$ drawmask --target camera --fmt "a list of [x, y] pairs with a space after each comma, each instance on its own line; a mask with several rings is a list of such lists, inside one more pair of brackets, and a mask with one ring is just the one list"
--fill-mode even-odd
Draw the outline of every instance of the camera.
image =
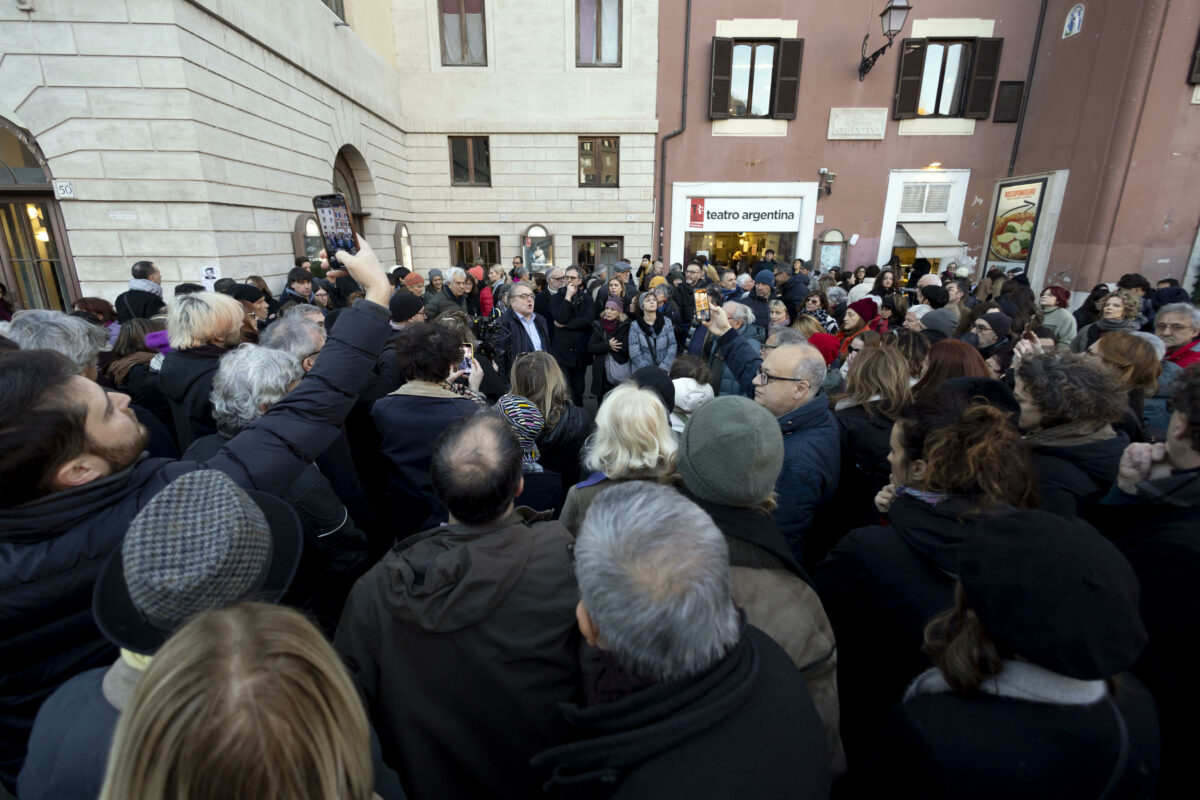
[[472, 330], [476, 339], [480, 342], [478, 352], [490, 360], [496, 361], [499, 354], [506, 351], [510, 335], [509, 330], [501, 324], [499, 315], [493, 315], [487, 316], [474, 316], [470, 318]]

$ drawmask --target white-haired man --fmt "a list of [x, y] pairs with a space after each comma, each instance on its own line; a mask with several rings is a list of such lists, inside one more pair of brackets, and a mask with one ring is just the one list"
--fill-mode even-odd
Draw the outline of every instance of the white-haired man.
[[451, 267], [442, 271], [446, 285], [441, 290], [426, 301], [426, 313], [429, 320], [435, 320], [438, 315], [448, 311], [458, 310], [467, 313], [466, 297], [467, 289], [467, 277], [465, 271], [457, 267]]
[[582, 735], [582, 740], [552, 748], [533, 758], [554, 795], [640, 799], [671, 797], [827, 797], [830, 781], [825, 734], [801, 675], [778, 644], [746, 621], [731, 599], [728, 544], [705, 511], [670, 487], [635, 481], [601, 493], [590, 506], [575, 546], [575, 569], [581, 598], [576, 611], [579, 628], [589, 643], [600, 649], [602, 668], [584, 683], [584, 703], [563, 705], [563, 713]]

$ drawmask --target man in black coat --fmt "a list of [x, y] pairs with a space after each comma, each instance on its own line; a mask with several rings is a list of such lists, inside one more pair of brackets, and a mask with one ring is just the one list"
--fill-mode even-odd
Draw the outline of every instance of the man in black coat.
[[1200, 707], [1200, 690], [1192, 673], [1192, 648], [1200, 635], [1200, 593], [1194, 577], [1200, 572], [1200, 365], [1193, 365], [1176, 380], [1172, 414], [1164, 444], [1130, 444], [1123, 454], [1116, 483], [1101, 503], [1085, 504], [1085, 516], [1120, 548], [1135, 569], [1141, 585], [1141, 613], [1151, 640], [1132, 670], [1157, 699], [1162, 727], [1162, 757], [1159, 797], [1186, 797], [1195, 792], [1188, 759], [1200, 746], [1194, 711]]
[[161, 273], [151, 261], [138, 261], [132, 267], [131, 272], [132, 278], [129, 283], [129, 290], [119, 295], [114, 304], [119, 322], [123, 323], [134, 318], [148, 318], [162, 312], [166, 305], [161, 286]]
[[181, 474], [204, 468], [222, 470], [243, 488], [281, 494], [310, 462], [330, 445], [385, 340], [389, 283], [370, 247], [360, 240], [360, 255], [343, 259], [367, 289], [366, 301], [346, 310], [327, 347], [331, 353], [285, 398], [205, 464], [142, 457], [145, 431], [127, 411], [128, 396], [105, 391], [83, 377], [59, 355], [40, 351], [7, 353], [0, 357], [0, 452], [7, 454], [0, 471], [0, 613], [5, 625], [0, 641], [0, 780], [10, 787], [24, 759], [26, 740], [38, 706], [58, 685], [79, 672], [110, 663], [117, 653], [96, 628], [91, 612], [92, 590], [100, 565], [121, 542], [131, 520], [156, 493]]
[[565, 271], [567, 285], [550, 296], [550, 310], [555, 332], [550, 351], [562, 369], [571, 388], [574, 404], [582, 407], [586, 370], [593, 358], [588, 350], [591, 325], [596, 316], [593, 299], [582, 287], [582, 274], [578, 267], [572, 266]]
[[409, 798], [526, 798], [538, 796], [541, 782], [529, 762], [536, 752], [567, 740], [567, 726], [557, 707], [579, 695], [579, 666], [575, 608], [578, 595], [571, 567], [571, 534], [548, 513], [515, 506], [522, 487], [522, 447], [506, 421], [493, 415], [471, 415], [453, 421], [435, 444], [430, 470], [434, 491], [449, 513], [449, 523], [410, 537], [395, 547], [357, 583], [344, 609], [334, 642], [360, 689], [384, 750], [384, 760], [404, 775]]
[[[560, 267], [551, 267], [546, 274], [547, 289], [535, 294], [535, 312], [549, 321], [552, 317], [550, 309], [550, 298], [567, 284], [565, 270]], [[555, 332], [554, 326], [550, 324], [549, 328], [552, 340]], [[536, 285], [531, 279], [528, 283], [532, 288]]]
[[[808, 282], [807, 278], [793, 272], [787, 267], [781, 264], [775, 267], [774, 274], [776, 289], [779, 297], [784, 303], [790, 319], [794, 319], [802, 308], [804, 299], [808, 292]], [[764, 325], [767, 320], [763, 320]]]
[[523, 282], [513, 286], [509, 294], [509, 308], [504, 311], [500, 318], [500, 325], [507, 332], [502, 350], [498, 355], [497, 366], [501, 375], [507, 379], [513, 362], [524, 353], [549, 350], [551, 345], [550, 328], [546, 318], [534, 311], [535, 298], [532, 284]]
[[681, 317], [684, 322], [690, 325], [695, 315], [694, 291], [705, 287], [708, 283], [699, 264], [694, 261], [688, 264], [684, 272], [684, 282], [673, 289], [673, 298], [676, 305], [680, 310]]
[[584, 680], [584, 703], [563, 705], [563, 713], [576, 729], [576, 741], [540, 753], [532, 763], [546, 776], [548, 793], [555, 798], [772, 797], [825, 798], [831, 782], [825, 735], [801, 674], [778, 644], [746, 622], [730, 597], [729, 551], [724, 537], [706, 513], [671, 487], [635, 481], [599, 494], [591, 505], [575, 546], [575, 567], [581, 598], [575, 615], [587, 643], [599, 648], [597, 669]]

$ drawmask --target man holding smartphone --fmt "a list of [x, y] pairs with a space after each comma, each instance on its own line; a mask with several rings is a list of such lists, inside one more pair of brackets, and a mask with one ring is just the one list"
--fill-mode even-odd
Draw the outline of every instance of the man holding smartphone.
[[572, 266], [565, 271], [566, 285], [550, 296], [550, 310], [556, 332], [550, 349], [567, 378], [575, 404], [581, 407], [584, 394], [586, 370], [591, 361], [591, 355], [587, 348], [590, 337], [591, 324], [595, 316], [593, 299], [590, 294], [582, 289], [582, 272], [578, 267]]

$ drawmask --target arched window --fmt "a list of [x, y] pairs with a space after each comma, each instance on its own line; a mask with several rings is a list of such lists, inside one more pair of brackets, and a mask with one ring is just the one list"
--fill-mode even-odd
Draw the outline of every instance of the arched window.
[[405, 223], [400, 222], [396, 224], [394, 234], [395, 254], [396, 264], [413, 270], [410, 234]]
[[524, 264], [532, 269], [543, 270], [554, 262], [553, 249], [553, 239], [544, 226], [535, 224], [528, 227], [521, 241], [521, 252]]
[[69, 309], [71, 301], [80, 295], [78, 280], [73, 267], [60, 208], [51, 187], [51, 173], [29, 132], [0, 115], [0, 282], [5, 284], [10, 300], [19, 308]]
[[296, 258], [307, 257], [314, 266], [318, 263], [319, 254], [322, 248], [319, 226], [315, 215], [308, 213], [297, 215], [293, 230], [293, 251]]

